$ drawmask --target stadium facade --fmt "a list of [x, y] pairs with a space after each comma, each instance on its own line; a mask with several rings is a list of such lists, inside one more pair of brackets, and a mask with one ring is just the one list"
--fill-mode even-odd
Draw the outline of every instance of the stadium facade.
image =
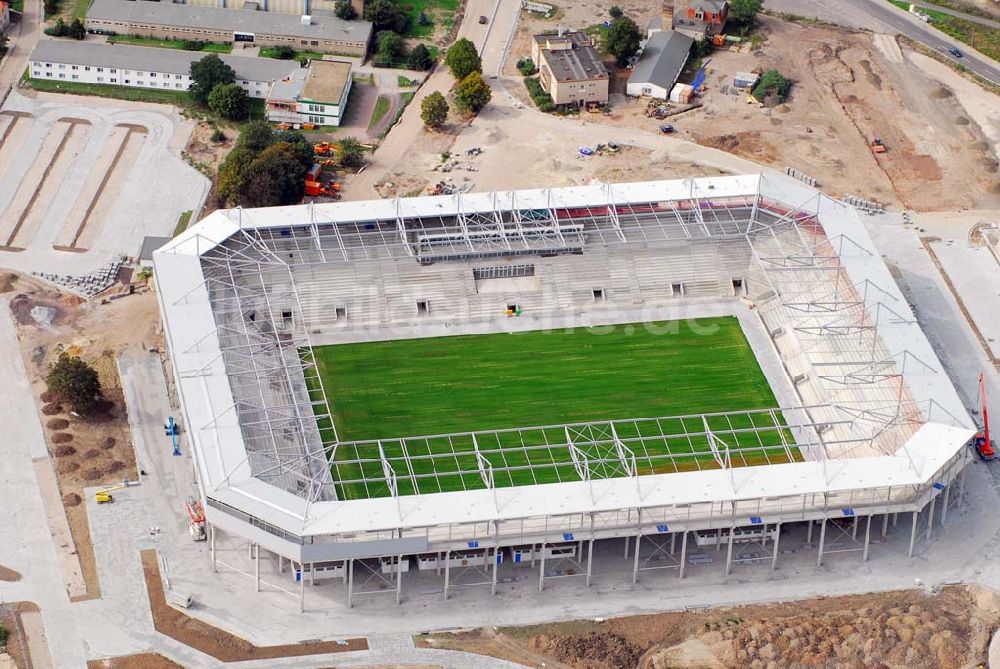
[[[828, 526], [849, 527], [862, 559], [868, 559], [870, 534], [900, 513], [913, 514], [910, 553], [916, 540], [918, 514], [946, 514], [970, 457], [971, 419], [854, 209], [785, 178], [749, 175], [214, 212], [154, 254], [155, 276], [169, 355], [212, 537], [220, 530], [278, 557], [300, 584], [332, 575], [345, 581], [350, 604], [356, 571], [391, 573], [398, 599], [404, 571], [414, 568], [442, 570], [447, 598], [449, 569], [479, 565], [495, 591], [498, 560], [539, 562], [539, 587], [544, 587], [547, 560], [572, 559], [590, 582], [594, 541], [631, 541], [635, 580], [643, 546], [671, 545], [668, 562], [683, 578], [693, 545], [712, 537], [726, 549], [725, 574], [741, 558], [732, 545], [751, 542], [760, 547], [746, 559], [778, 564], [783, 527], [804, 523], [821, 564]], [[751, 340], [757, 356], [775, 361], [778, 408], [706, 416], [656, 417], [359, 442], [340, 441], [310, 353], [316, 344], [632, 322], [668, 315], [698, 317], [722, 304], [765, 335]], [[565, 454], [573, 469], [556, 483], [512, 486], [503, 449], [531, 450], [540, 440], [546, 450]], [[437, 459], [467, 462], [460, 491], [434, 492]], [[346, 459], [365, 498], [344, 499], [331, 461]], [[653, 441], [661, 448], [650, 474], [635, 464]], [[762, 453], [777, 438], [790, 456], [773, 463]], [[706, 456], [690, 464], [690, 443], [707, 443]]]

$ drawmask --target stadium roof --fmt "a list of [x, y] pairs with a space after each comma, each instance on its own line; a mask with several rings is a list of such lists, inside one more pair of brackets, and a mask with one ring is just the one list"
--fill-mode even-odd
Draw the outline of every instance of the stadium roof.
[[[32, 61], [71, 64], [174, 74], [189, 75], [191, 64], [203, 58], [206, 54], [175, 49], [135, 46], [84, 41], [43, 39], [37, 43], [29, 58]], [[299, 64], [295, 61], [220, 55], [221, 60], [233, 68], [238, 80], [268, 82], [286, 77], [299, 68]]]
[[[963, 404], [854, 210], [790, 179], [752, 175], [476, 194], [214, 212], [153, 255], [158, 296], [199, 477], [210, 504], [228, 505], [296, 536], [336, 534], [578, 514], [698, 503], [757, 499], [760, 510], [781, 509], [783, 496], [820, 495], [820, 508], [865, 504], [873, 490], [930, 484], [941, 467], [961, 453], [974, 431]], [[410, 216], [441, 216], [514, 207], [522, 210], [673, 201], [695, 203], [697, 212], [727, 198], [752, 199], [756, 206], [777, 201], [797, 210], [808, 209], [820, 222], [827, 238], [840, 247], [838, 260], [854, 285], [875, 285], [879, 296], [891, 299], [895, 309], [889, 317], [882, 312], [874, 288], [863, 298], [862, 308], [877, 325], [882, 344], [899, 360], [897, 377], [922, 408], [920, 423], [890, 456], [872, 457], [821, 458], [806, 462], [591, 480], [553, 484], [342, 501], [314, 501], [281, 489], [256, 476], [250, 464], [232, 385], [219, 337], [202, 258], [231, 238], [252, 239], [250, 232], [297, 227], [315, 231], [317, 221], [325, 225], [386, 219], [401, 221]], [[327, 550], [351, 550], [323, 542]]]
[[299, 15], [249, 10], [238, 10], [143, 0], [94, 0], [87, 12], [87, 18], [104, 21], [209, 29], [265, 35], [276, 35], [315, 40], [320, 39], [366, 44], [371, 36], [372, 23], [365, 21], [345, 21], [333, 16], [312, 16], [310, 24], [304, 24]]

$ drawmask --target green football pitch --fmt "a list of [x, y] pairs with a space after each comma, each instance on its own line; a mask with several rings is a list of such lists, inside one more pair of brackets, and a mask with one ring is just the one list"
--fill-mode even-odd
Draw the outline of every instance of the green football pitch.
[[[315, 347], [313, 352], [340, 442], [368, 441], [372, 443], [339, 446], [331, 464], [341, 500], [388, 495], [377, 440], [396, 475], [399, 495], [485, 487], [476, 450], [494, 469], [494, 485], [499, 487], [581, 479], [569, 448], [563, 424], [775, 408], [775, 399], [736, 318], [722, 318], [618, 325], [612, 327], [399, 340]], [[639, 474], [716, 467], [708, 437], [687, 435], [705, 430], [702, 418], [619, 423], [617, 437], [634, 452]], [[779, 412], [708, 417], [709, 426], [730, 449], [741, 449], [733, 459], [733, 465], [787, 462], [794, 452], [783, 444], [792, 441], [786, 430], [738, 431], [783, 424]], [[615, 447], [591, 442], [573, 438], [588, 459], [592, 478], [624, 475]], [[399, 437], [510, 429], [525, 426], [560, 426], [552, 428], [478, 436], [475, 444], [471, 436], [407, 439], [404, 449]]]

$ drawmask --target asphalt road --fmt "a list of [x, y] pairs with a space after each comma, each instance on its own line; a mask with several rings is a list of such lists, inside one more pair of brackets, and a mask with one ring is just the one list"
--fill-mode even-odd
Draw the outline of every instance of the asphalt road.
[[[865, 28], [878, 32], [896, 32], [924, 44], [990, 82], [1000, 85], [1000, 64], [974, 51], [969, 47], [951, 38], [884, 0], [768, 0], [767, 7], [774, 11], [817, 18], [853, 28]], [[963, 58], [956, 58], [948, 54], [948, 49], [955, 46], [965, 54]]]

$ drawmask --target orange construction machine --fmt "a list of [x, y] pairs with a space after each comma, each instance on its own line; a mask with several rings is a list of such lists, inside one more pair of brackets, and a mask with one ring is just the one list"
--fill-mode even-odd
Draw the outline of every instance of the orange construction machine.
[[191, 497], [189, 497], [184, 504], [190, 519], [189, 532], [194, 541], [203, 541], [206, 539], [205, 518], [204, 512], [199, 501]]
[[974, 437], [973, 442], [977, 454], [983, 461], [990, 461], [998, 459], [998, 455], [995, 444], [990, 437], [988, 413], [984, 377], [982, 372], [979, 377], [979, 395], [981, 406], [981, 413], [983, 421], [983, 429]]
[[874, 154], [878, 154], [885, 153], [887, 149], [881, 138], [875, 137], [871, 143], [871, 149]]

